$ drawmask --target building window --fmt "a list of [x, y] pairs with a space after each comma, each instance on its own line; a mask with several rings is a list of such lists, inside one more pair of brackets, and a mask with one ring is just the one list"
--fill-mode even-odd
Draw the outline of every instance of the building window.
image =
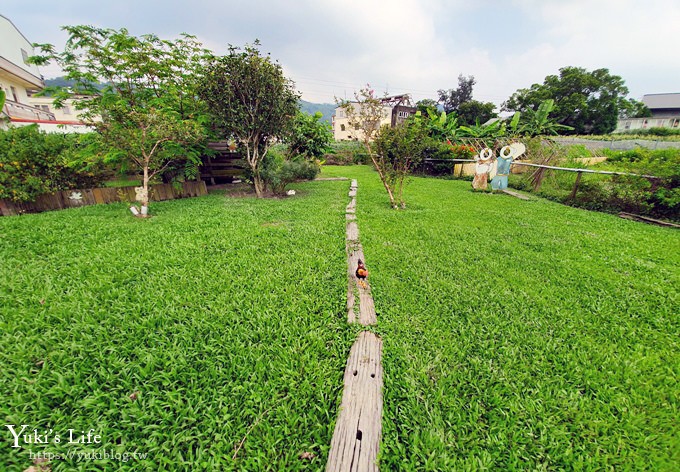
[[11, 86], [10, 87], [11, 93], [13, 97], [13, 101], [17, 102], [17, 103], [19, 102], [16, 91], [15, 87]]
[[341, 124], [341, 131], [346, 131], [346, 129], [345, 124]]
[[28, 64], [28, 56], [29, 58], [27, 51], [22, 48], [21, 51], [22, 57], [25, 64]]
[[64, 115], [71, 115], [71, 111], [69, 107], [67, 106], [63, 106], [62, 111]]
[[49, 106], [47, 105], [39, 105], [38, 107], [43, 110], [47, 112], [50, 112]]

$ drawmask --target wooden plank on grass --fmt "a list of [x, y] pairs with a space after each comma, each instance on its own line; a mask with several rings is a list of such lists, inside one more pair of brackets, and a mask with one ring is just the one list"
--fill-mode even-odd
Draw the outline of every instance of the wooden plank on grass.
[[624, 212], [620, 212], [619, 215], [621, 218], [652, 224], [660, 226], [676, 228], [680, 228], [680, 225], [665, 221], [651, 218], [639, 215], [632, 214]]
[[341, 405], [331, 444], [326, 470], [330, 472], [343, 471], [378, 471], [377, 459], [381, 437], [383, 371], [381, 362], [382, 352], [382, 340], [372, 332], [364, 331], [358, 337], [351, 349], [344, 375], [344, 387]]
[[355, 213], [356, 205], [356, 198], [352, 198], [352, 199], [346, 208], [346, 213]]
[[505, 189], [502, 192], [507, 194], [520, 199], [529, 201], [531, 198], [527, 196], [517, 192], [511, 190]]
[[347, 241], [358, 241], [359, 237], [358, 225], [357, 225], [356, 221], [351, 221], [347, 224], [346, 233], [346, 237]]

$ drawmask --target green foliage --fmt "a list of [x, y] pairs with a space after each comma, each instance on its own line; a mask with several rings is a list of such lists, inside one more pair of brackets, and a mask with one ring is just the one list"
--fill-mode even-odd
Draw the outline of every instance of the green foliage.
[[470, 100], [459, 105], [459, 106], [456, 112], [460, 123], [464, 125], [471, 125], [478, 121], [481, 123], [485, 123], [491, 119], [498, 116], [495, 110], [496, 107], [494, 103], [490, 102], [482, 102], [475, 100]]
[[535, 110], [548, 99], [554, 100], [555, 107], [551, 112], [551, 116], [559, 124], [572, 127], [575, 134], [605, 134], [613, 131], [622, 112], [630, 108], [630, 102], [624, 97], [629, 93], [621, 77], [609, 74], [608, 69], [599, 69], [589, 72], [582, 68], [574, 67], [565, 67], [560, 70], [559, 76], [551, 75], [546, 77], [543, 84], [534, 84], [528, 89], [521, 89], [514, 93], [503, 105], [505, 111], [520, 111], [524, 113]]
[[108, 175], [100, 165], [94, 165], [86, 158], [93, 136], [73, 134], [47, 133], [39, 130], [37, 124], [0, 131], [0, 199], [6, 199], [15, 202], [33, 201], [38, 195], [62, 190], [97, 187]]
[[267, 55], [261, 55], [257, 40], [253, 46], [246, 46], [242, 49], [231, 46], [226, 56], [212, 58], [206, 67], [198, 91], [201, 98], [206, 103], [216, 127], [224, 138], [234, 138], [245, 147], [245, 158], [251, 170], [257, 196], [264, 196], [264, 186], [260, 173], [262, 161], [273, 144], [287, 135], [298, 110], [299, 95], [294, 89], [294, 84], [284, 76], [281, 66]]
[[680, 352], [676, 345], [680, 335], [680, 257], [677, 231], [628, 221], [612, 216], [570, 208], [542, 199], [527, 202], [505, 195], [471, 193], [468, 182], [415, 178], [418, 184], [408, 187], [409, 212], [393, 212], [385, 208], [381, 182], [368, 168], [324, 168], [324, 173], [358, 178], [360, 202], [356, 211], [371, 278], [371, 289], [379, 315], [378, 329], [383, 340], [384, 402], [380, 470], [674, 470], [677, 464], [678, 432], [676, 399], [680, 397]]
[[325, 122], [321, 121], [322, 115], [319, 111], [312, 115], [298, 111], [293, 122], [292, 130], [286, 141], [289, 146], [289, 151], [291, 156], [302, 156], [308, 159], [319, 159], [329, 150], [333, 137], [329, 124]]
[[[680, 149], [650, 150], [640, 148], [632, 151], [613, 151], [605, 149], [600, 151], [609, 158], [603, 163], [588, 168], [592, 169], [655, 176], [660, 179], [651, 179], [635, 176], [597, 175], [583, 174], [575, 198], [570, 198], [576, 177], [575, 172], [549, 171], [538, 192], [539, 195], [567, 204], [593, 210], [609, 212], [627, 212], [680, 221]], [[510, 182], [515, 187], [530, 191], [532, 187], [529, 174], [522, 174], [518, 176], [512, 176]], [[569, 146], [565, 155], [567, 159], [587, 157], [588, 151], [582, 146]], [[583, 163], [565, 161], [558, 165], [565, 167], [583, 168]]]
[[[154, 35], [131, 36], [126, 29], [115, 30], [86, 26], [68, 26], [63, 28], [69, 35], [63, 52], [57, 52], [51, 44], [39, 45], [44, 55], [33, 57], [31, 61], [40, 64], [54, 60], [66, 73], [64, 78], [74, 84], [72, 88], [57, 90], [54, 95], [57, 106], [70, 96], [77, 94], [76, 107], [84, 111], [81, 117], [95, 127], [102, 136], [104, 147], [101, 152], [106, 162], [122, 161], [138, 167], [143, 174], [142, 186], [148, 191], [149, 180], [177, 163], [193, 157], [186, 148], [204, 139], [204, 117], [196, 97], [197, 72], [208, 53], [192, 36], [185, 35], [175, 40], [163, 40]], [[141, 202], [148, 206], [148, 199]]]
[[455, 114], [451, 113], [447, 114], [444, 110], [440, 113], [435, 110], [430, 109], [425, 113], [418, 111], [416, 115], [418, 119], [422, 120], [428, 136], [435, 140], [442, 142], [449, 140], [455, 140], [458, 134], [459, 128], [458, 120]]
[[314, 180], [320, 171], [320, 165], [315, 161], [311, 161], [298, 156], [292, 158], [275, 148], [271, 148], [266, 155], [262, 163], [261, 173], [261, 177], [265, 185], [265, 190], [279, 195], [285, 193], [286, 186], [294, 182], [304, 180]]
[[438, 104], [436, 100], [430, 99], [421, 99], [416, 104], [417, 111], [419, 111], [422, 115], [426, 116], [430, 113], [437, 113], [438, 109]]
[[628, 118], [638, 118], [651, 117], [652, 115], [651, 111], [644, 103], [631, 98], [626, 101], [622, 102], [622, 107], [619, 113], [619, 118], [623, 119]]
[[[0, 219], [0, 383], [4, 387], [0, 413], [4, 424], [27, 424], [67, 436], [69, 427], [79, 432], [93, 427], [103, 442], [97, 445], [39, 444], [13, 449], [5, 426], [0, 445], [1, 470], [25, 470], [34, 464], [28, 453], [110, 452], [147, 454], [146, 459], [79, 461], [74, 458], [51, 461], [51, 471], [98, 470], [134, 471], [191, 470], [213, 471], [274, 469], [287, 471], [324, 469], [342, 389], [343, 370], [356, 330], [346, 323], [347, 265], [343, 249], [347, 182], [311, 182], [297, 185], [304, 195], [284, 201], [274, 199], [230, 198], [226, 205], [224, 194], [156, 203], [155, 218], [146, 222], [123, 216], [124, 204], [101, 205]], [[313, 460], [300, 460], [302, 451], [315, 454]], [[244, 444], [232, 460], [242, 439]]]
[[329, 150], [324, 156], [325, 163], [331, 165], [346, 165], [367, 164], [371, 163], [371, 158], [365, 147], [357, 141], [332, 141]]
[[426, 128], [422, 120], [414, 119], [395, 127], [383, 126], [377, 136], [374, 144], [375, 148], [375, 154], [373, 160], [376, 169], [388, 194], [393, 209], [405, 208], [405, 202], [403, 196], [404, 179], [418, 166], [424, 157], [424, 151], [427, 144]]
[[495, 113], [495, 105], [491, 102], [482, 102], [472, 99], [473, 87], [475, 83], [474, 76], [465, 77], [461, 74], [458, 78], [458, 89], [438, 90], [439, 102], [447, 113], [454, 114], [461, 125], [473, 126], [476, 122], [485, 123], [491, 119], [497, 117], [497, 113]]
[[646, 136], [665, 137], [670, 137], [668, 136], [676, 137], [680, 137], [680, 129], [673, 128], [651, 127], [653, 128], [643, 129], [628, 130], [617, 132], [614, 136], [618, 138], [622, 135], [630, 135], [648, 137]]
[[557, 123], [550, 117], [550, 113], [554, 110], [554, 99], [546, 99], [540, 103], [535, 111], [530, 108], [523, 112], [521, 116], [516, 113], [513, 117], [513, 123], [517, 117], [519, 123], [518, 133], [524, 136], [531, 137], [545, 135], [557, 135], [559, 131], [572, 131], [572, 127]]

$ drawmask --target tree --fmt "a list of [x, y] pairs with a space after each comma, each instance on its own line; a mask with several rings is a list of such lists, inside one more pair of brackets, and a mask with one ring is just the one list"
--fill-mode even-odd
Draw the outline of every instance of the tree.
[[361, 141], [370, 157], [388, 194], [392, 206], [396, 208], [394, 192], [389, 182], [389, 176], [386, 172], [381, 160], [372, 148], [372, 144], [381, 128], [381, 121], [390, 115], [381, 99], [377, 98], [373, 89], [367, 83], [366, 87], [355, 93], [355, 102], [343, 101], [338, 101], [339, 105], [345, 112], [348, 121], [349, 131], [356, 139]]
[[459, 105], [457, 112], [458, 118], [461, 125], [470, 125], [476, 123], [476, 122], [485, 123], [491, 119], [499, 116], [495, 112], [496, 105], [491, 102], [480, 102], [476, 100], [469, 100]]
[[553, 99], [555, 104], [551, 116], [560, 124], [572, 127], [576, 134], [607, 134], [614, 130], [621, 111], [627, 108], [626, 96], [628, 91], [621, 77], [609, 74], [608, 69], [599, 69], [589, 72], [585, 68], [571, 67], [563, 67], [558, 75], [548, 75], [542, 84], [534, 84], [528, 89], [521, 89], [514, 93], [503, 105], [503, 110], [525, 112], [529, 110], [537, 110], [539, 105], [546, 100]]
[[257, 196], [262, 198], [265, 192], [264, 183], [261, 177], [261, 164], [271, 146], [277, 141], [285, 137], [298, 110], [299, 95], [294, 89], [294, 84], [284, 76], [281, 66], [269, 57], [261, 55], [256, 41], [253, 46], [247, 46], [242, 49], [230, 46], [228, 55], [213, 58], [205, 69], [204, 77], [198, 91], [201, 98], [206, 104], [219, 131], [227, 138], [234, 138], [244, 146], [246, 151], [246, 160], [250, 167]]
[[430, 112], [436, 113], [438, 109], [438, 105], [436, 100], [430, 99], [422, 99], [416, 103], [417, 111], [420, 111], [422, 115], [426, 115]]
[[321, 121], [322, 113], [318, 112], [312, 115], [302, 112], [298, 112], [295, 117], [291, 133], [287, 140], [291, 156], [301, 155], [309, 159], [319, 159], [329, 150], [333, 137], [330, 127], [327, 122]]
[[71, 88], [54, 90], [55, 106], [61, 106], [66, 98], [77, 97], [76, 108], [83, 110], [81, 118], [101, 134], [105, 148], [100, 149], [106, 162], [123, 160], [139, 168], [143, 174], [141, 202], [143, 215], [148, 211], [150, 180], [178, 161], [191, 160], [193, 169], [198, 165], [198, 156], [187, 151], [186, 147], [203, 139], [205, 130], [198, 124], [200, 108], [195, 99], [195, 73], [207, 53], [192, 36], [185, 35], [175, 41], [163, 40], [154, 35], [131, 36], [126, 29], [115, 30], [98, 28], [91, 26], [68, 26], [63, 28], [69, 35], [63, 52], [57, 52], [51, 44], [38, 45], [43, 54], [30, 59], [39, 65], [54, 60], [66, 74], [64, 78], [74, 84]]
[[465, 77], [461, 74], [458, 78], [458, 89], [441, 90], [443, 89], [438, 90], [439, 102], [447, 113], [456, 112], [461, 104], [472, 100], [472, 95], [473, 87], [476, 82], [473, 76]]
[[652, 115], [651, 111], [644, 103], [631, 98], [626, 101], [623, 108], [620, 111], [619, 117], [623, 119], [626, 118], [640, 118], [651, 117]]
[[458, 78], [458, 89], [438, 90], [439, 102], [447, 113], [456, 113], [460, 125], [473, 125], [478, 121], [483, 124], [490, 119], [496, 117], [495, 106], [492, 102], [481, 102], [473, 99], [473, 87], [476, 82], [474, 76], [465, 77], [461, 74]]
[[421, 119], [415, 118], [395, 127], [383, 126], [380, 130], [375, 141], [375, 151], [374, 164], [388, 192], [392, 209], [405, 208], [405, 202], [403, 198], [403, 190], [405, 179], [422, 160], [427, 140], [427, 134]]

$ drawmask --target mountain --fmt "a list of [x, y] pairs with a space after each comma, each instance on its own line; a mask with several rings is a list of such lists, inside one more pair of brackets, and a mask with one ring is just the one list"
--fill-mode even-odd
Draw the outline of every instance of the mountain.
[[321, 104], [313, 103], [302, 100], [300, 100], [300, 107], [301, 111], [309, 114], [313, 114], [317, 112], [317, 111], [322, 113], [322, 121], [327, 121], [330, 125], [331, 121], [331, 118], [335, 111], [337, 105], [333, 104]]

